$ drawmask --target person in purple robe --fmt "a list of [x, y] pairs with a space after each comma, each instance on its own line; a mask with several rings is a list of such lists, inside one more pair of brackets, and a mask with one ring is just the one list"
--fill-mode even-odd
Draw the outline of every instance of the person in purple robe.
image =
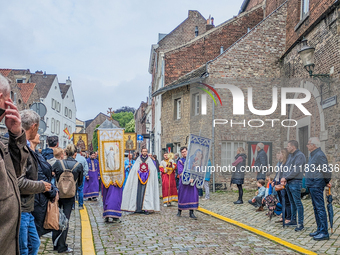
[[103, 217], [105, 218], [105, 222], [109, 223], [110, 222], [117, 223], [121, 222], [119, 218], [122, 216], [121, 207], [122, 199], [123, 187], [119, 187], [116, 181], [113, 185], [110, 185], [107, 189], [103, 184], [102, 187], [103, 209]]
[[[182, 158], [178, 160], [177, 165], [179, 178], [178, 195], [178, 211], [177, 216], [180, 217], [181, 215], [182, 210], [189, 210], [189, 214], [190, 218], [194, 219], [198, 219], [197, 218], [194, 214], [194, 210], [198, 209], [199, 200], [198, 191], [196, 185], [192, 186], [190, 184], [185, 186], [182, 182], [182, 175], [187, 155], [187, 147], [183, 147], [179, 150], [181, 151]], [[195, 180], [191, 179], [190, 179], [191, 184]]]
[[92, 200], [96, 201], [98, 196], [99, 196], [99, 184], [98, 180], [100, 179], [100, 173], [99, 162], [96, 158], [96, 156], [95, 152], [90, 152], [90, 156], [87, 160], [88, 165], [89, 169], [85, 181], [83, 193], [84, 193], [84, 198], [86, 198], [90, 201]]

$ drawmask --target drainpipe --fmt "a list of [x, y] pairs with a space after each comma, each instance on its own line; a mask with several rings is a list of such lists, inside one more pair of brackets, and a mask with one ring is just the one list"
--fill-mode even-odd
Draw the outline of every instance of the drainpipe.
[[[212, 166], [215, 166], [215, 137], [214, 126], [215, 110], [215, 105], [213, 99], [212, 101]], [[215, 170], [213, 173], [213, 192], [215, 192]]]

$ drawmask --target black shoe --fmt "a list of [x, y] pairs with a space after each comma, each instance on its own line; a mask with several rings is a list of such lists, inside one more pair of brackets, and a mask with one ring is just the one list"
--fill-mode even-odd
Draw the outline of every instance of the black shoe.
[[190, 210], [189, 217], [193, 219], [197, 220], [197, 218], [194, 214], [193, 210]]
[[295, 228], [296, 233], [297, 232], [303, 230], [304, 228], [303, 224], [300, 224], [299, 226]]
[[238, 200], [232, 203], [236, 204], [243, 204], [243, 201], [242, 200]]
[[97, 201], [97, 198], [95, 197], [91, 200], [96, 201]]
[[105, 218], [105, 222], [108, 223], [109, 222], [109, 218]]
[[88, 201], [91, 201], [92, 199], [93, 198], [88, 198]]
[[73, 249], [69, 248], [67, 250], [62, 252], [57, 252], [60, 253], [72, 253], [73, 251]]
[[286, 227], [295, 226], [297, 226], [297, 222], [295, 221], [290, 221], [290, 222], [285, 224]]
[[179, 217], [181, 217], [181, 210], [178, 209], [178, 212], [176, 216]]
[[316, 236], [320, 233], [317, 231], [316, 232], [310, 233], [309, 236], [312, 237]]
[[315, 236], [312, 238], [316, 241], [329, 240], [329, 234], [325, 235], [327, 234], [319, 234]]

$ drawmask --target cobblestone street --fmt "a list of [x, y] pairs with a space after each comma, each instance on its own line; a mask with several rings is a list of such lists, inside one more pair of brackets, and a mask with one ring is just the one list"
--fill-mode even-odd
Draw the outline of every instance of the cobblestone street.
[[[169, 208], [161, 207], [161, 213], [147, 215], [133, 214], [125, 214], [121, 219], [122, 223], [105, 223], [102, 217], [102, 212], [101, 201], [96, 202], [86, 202], [87, 209], [91, 223], [94, 243], [97, 255], [106, 254], [175, 254], [179, 253], [188, 254], [295, 254], [295, 252], [271, 241], [207, 215], [197, 212], [198, 221], [193, 220], [188, 217], [188, 211], [183, 212], [183, 216], [179, 219], [176, 215], [177, 211], [177, 205]], [[79, 210], [74, 210], [72, 214], [70, 229], [68, 237], [68, 245], [75, 250], [73, 254], [81, 254], [80, 227]], [[43, 237], [40, 252], [39, 254], [54, 254], [51, 237]]]
[[234, 205], [233, 202], [237, 200], [238, 194], [232, 191], [216, 193], [211, 193], [211, 199], [206, 201], [200, 200], [200, 206], [215, 213], [219, 214], [258, 229], [309, 250], [311, 250], [320, 254], [340, 254], [340, 226], [339, 228], [340, 220], [340, 208], [334, 205], [333, 204], [334, 212], [334, 225], [333, 227], [334, 233], [330, 235], [330, 240], [326, 241], [314, 241], [309, 235], [309, 233], [314, 232], [316, 228], [314, 213], [312, 204], [310, 199], [306, 200], [302, 200], [304, 207], [304, 222], [305, 230], [296, 233], [292, 227], [283, 229], [281, 224], [273, 223], [280, 218], [278, 217], [273, 218], [271, 222], [267, 216], [266, 217], [267, 210], [260, 212], [255, 212], [255, 208], [246, 202], [254, 196], [254, 192], [245, 192], [243, 197], [244, 205]]

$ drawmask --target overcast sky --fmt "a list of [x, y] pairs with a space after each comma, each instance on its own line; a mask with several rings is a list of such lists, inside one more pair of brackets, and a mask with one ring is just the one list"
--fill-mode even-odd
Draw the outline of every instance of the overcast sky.
[[93, 118], [100, 112], [107, 112], [108, 107], [115, 109], [125, 106], [139, 107], [141, 101], [146, 99], [151, 79], [148, 69], [151, 45], [157, 43], [158, 33], [169, 33], [178, 25], [187, 18], [188, 10], [197, 10], [207, 19], [211, 13], [216, 26], [237, 14], [243, 1], [219, 0], [125, 0], [121, 1], [115, 0], [13, 0], [9, 1], [0, 0], [0, 68], [23, 69], [28, 69], [32, 72], [42, 70], [50, 74], [57, 74], [60, 82], [64, 82], [69, 75], [72, 81], [77, 107], [77, 118], [84, 120]]

